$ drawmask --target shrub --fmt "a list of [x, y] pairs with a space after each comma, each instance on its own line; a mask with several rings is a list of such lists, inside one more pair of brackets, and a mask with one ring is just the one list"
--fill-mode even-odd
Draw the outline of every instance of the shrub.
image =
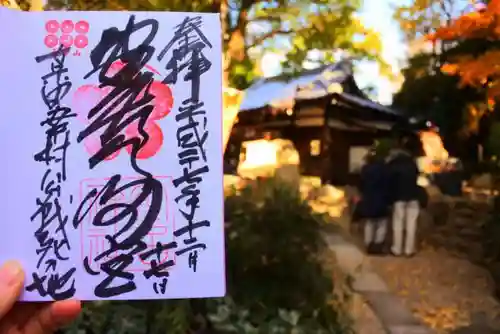
[[103, 334], [216, 333], [298, 333], [350, 333], [348, 319], [334, 295], [333, 274], [325, 264], [328, 249], [321, 235], [322, 220], [313, 214], [307, 203], [301, 200], [298, 191], [291, 190], [288, 186], [275, 180], [262, 180], [225, 197], [226, 250], [228, 297], [219, 299], [122, 302], [100, 302], [87, 304], [81, 318], [67, 333]]

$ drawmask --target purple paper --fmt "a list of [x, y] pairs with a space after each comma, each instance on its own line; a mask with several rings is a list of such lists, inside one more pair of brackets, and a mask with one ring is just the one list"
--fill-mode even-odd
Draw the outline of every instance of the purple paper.
[[0, 246], [0, 263], [10, 259], [20, 260], [26, 271], [25, 290], [21, 300], [34, 301], [74, 298], [84, 300], [110, 299], [114, 300], [220, 297], [225, 294], [225, 277], [223, 219], [221, 28], [217, 14], [154, 12], [17, 12], [0, 7], [0, 39], [5, 47], [0, 64], [0, 99], [3, 105], [0, 126], [0, 141], [4, 153], [0, 171], [3, 178], [1, 208], [3, 215], [2, 242]]

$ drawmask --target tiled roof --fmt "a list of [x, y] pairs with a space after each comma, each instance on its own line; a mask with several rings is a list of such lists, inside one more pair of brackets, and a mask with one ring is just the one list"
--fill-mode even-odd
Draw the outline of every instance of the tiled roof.
[[245, 91], [244, 97], [240, 107], [240, 111], [245, 111], [258, 109], [268, 106], [288, 108], [293, 107], [295, 101], [314, 99], [334, 94], [338, 94], [350, 102], [366, 108], [374, 109], [381, 112], [397, 114], [397, 112], [376, 102], [371, 100], [362, 93], [357, 86], [355, 88], [356, 92], [346, 92], [346, 83], [351, 79], [353, 74], [351, 61], [346, 60], [330, 65], [326, 65], [316, 69], [303, 72], [297, 77], [288, 80], [285, 76], [280, 76], [262, 79], [256, 82]]

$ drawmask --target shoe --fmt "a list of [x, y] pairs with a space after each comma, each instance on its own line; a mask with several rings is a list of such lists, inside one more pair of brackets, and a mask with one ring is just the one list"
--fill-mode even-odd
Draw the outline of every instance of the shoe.
[[396, 257], [400, 257], [401, 255], [402, 254], [395, 253], [392, 248], [391, 248], [389, 252], [392, 256]]
[[416, 253], [414, 251], [413, 253], [407, 254], [405, 254], [405, 257], [409, 258], [413, 258], [414, 257]]
[[376, 245], [372, 243], [370, 243], [366, 248], [366, 250], [367, 254], [372, 255], [376, 253]]

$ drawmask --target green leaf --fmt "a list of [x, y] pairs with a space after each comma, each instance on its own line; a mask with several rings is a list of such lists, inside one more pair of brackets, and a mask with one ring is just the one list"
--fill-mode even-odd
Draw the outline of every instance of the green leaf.
[[238, 64], [233, 67], [233, 71], [234, 75], [246, 75], [247, 71], [248, 73], [248, 69], [245, 65], [241, 64]]

